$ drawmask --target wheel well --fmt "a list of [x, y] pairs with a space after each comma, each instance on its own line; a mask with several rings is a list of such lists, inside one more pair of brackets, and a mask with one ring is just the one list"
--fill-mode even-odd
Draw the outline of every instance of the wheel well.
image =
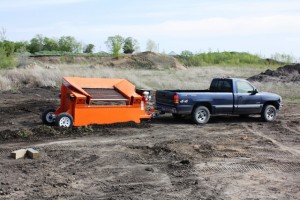
[[209, 113], [212, 113], [212, 107], [210, 103], [208, 102], [200, 102], [202, 103], [198, 103], [194, 105], [192, 112], [193, 113], [195, 109], [199, 106], [205, 106], [207, 108], [209, 108], [207, 109], [211, 112]]
[[279, 109], [279, 105], [280, 106], [278, 102], [274, 101], [267, 101], [269, 102], [265, 102], [263, 107], [267, 106], [268, 105], [272, 105], [277, 109]]

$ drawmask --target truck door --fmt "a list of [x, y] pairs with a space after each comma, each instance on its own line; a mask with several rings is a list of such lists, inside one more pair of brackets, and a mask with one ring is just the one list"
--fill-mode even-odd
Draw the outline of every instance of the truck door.
[[236, 85], [237, 93], [235, 94], [236, 102], [236, 106], [235, 108], [236, 112], [234, 113], [239, 114], [251, 114], [260, 113], [262, 105], [261, 102], [261, 97], [260, 95], [252, 85], [246, 81], [240, 80], [239, 79], [236, 83]]
[[214, 93], [211, 93], [211, 94], [213, 101], [214, 112], [218, 114], [232, 114], [233, 110], [233, 100], [232, 85], [232, 81], [228, 79], [215, 79], [212, 83], [210, 90]]

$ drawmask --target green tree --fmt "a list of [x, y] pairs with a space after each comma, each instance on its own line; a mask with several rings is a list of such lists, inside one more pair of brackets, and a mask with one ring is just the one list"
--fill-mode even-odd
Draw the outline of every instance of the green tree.
[[62, 36], [59, 40], [58, 42], [59, 46], [59, 50], [61, 51], [68, 52], [79, 53], [81, 50], [81, 45], [82, 47], [81, 43], [77, 42], [75, 38], [71, 36]]
[[14, 42], [6, 40], [5, 39], [2, 43], [2, 45], [1, 45], [4, 50], [7, 57], [13, 56], [15, 50], [15, 46]]
[[41, 34], [37, 34], [39, 35], [36, 35], [36, 37], [31, 39], [30, 42], [30, 43], [28, 47], [30, 53], [35, 53], [43, 50], [44, 42], [44, 38]]
[[5, 41], [0, 41], [0, 68], [14, 67], [15, 66], [14, 51], [14, 43], [10, 41], [4, 40]]
[[115, 35], [117, 36], [112, 36], [108, 37], [107, 41], [105, 42], [107, 46], [107, 47], [111, 53], [112, 53], [114, 57], [119, 58], [120, 55], [120, 51], [124, 43], [124, 38], [121, 36], [119, 35]]
[[131, 37], [129, 37], [125, 39], [123, 48], [123, 52], [126, 54], [131, 54], [138, 49], [138, 44], [137, 40]]
[[83, 52], [84, 53], [93, 53], [95, 46], [94, 44], [89, 44], [85, 46]]
[[29, 44], [27, 41], [21, 41], [13, 43], [15, 44], [15, 52], [27, 51]]
[[45, 37], [43, 40], [43, 51], [57, 51], [59, 50], [59, 46], [58, 41], [57, 39]]

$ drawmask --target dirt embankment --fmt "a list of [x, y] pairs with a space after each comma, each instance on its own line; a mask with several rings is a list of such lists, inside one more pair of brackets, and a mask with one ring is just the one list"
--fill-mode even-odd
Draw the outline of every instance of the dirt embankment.
[[87, 64], [92, 65], [89, 67], [102, 66], [106, 67], [123, 68], [131, 68], [154, 69], [185, 69], [185, 67], [174, 57], [163, 54], [159, 54], [151, 52], [144, 52], [136, 54], [130, 55], [125, 55], [117, 59], [111, 56], [69, 56], [71, 55], [63, 56], [40, 56], [30, 57], [35, 62], [46, 64], [54, 65], [61, 64]]
[[278, 81], [283, 82], [300, 82], [300, 64], [292, 64], [290, 65], [286, 65], [277, 69], [278, 70], [266, 70], [266, 71], [251, 77], [247, 79], [250, 81], [254, 81], [265, 82], [269, 81], [278, 82]]

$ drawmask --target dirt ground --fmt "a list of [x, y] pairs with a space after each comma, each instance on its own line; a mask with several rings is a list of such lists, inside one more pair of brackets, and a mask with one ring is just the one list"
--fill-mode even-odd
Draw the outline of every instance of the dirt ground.
[[[203, 126], [193, 125], [189, 119], [175, 120], [169, 115], [160, 116], [147, 124], [137, 125], [132, 123], [102, 126], [92, 126], [69, 129], [61, 129], [42, 125], [40, 118], [41, 112], [50, 106], [58, 106], [58, 89], [44, 88], [24, 88], [19, 91], [1, 92], [0, 105], [0, 199], [300, 199], [300, 105], [284, 105], [284, 109], [280, 112], [276, 121], [272, 123], [264, 123], [257, 117], [244, 118], [234, 117], [216, 117], [211, 119], [210, 123]], [[37, 149], [41, 155], [40, 159], [32, 160], [27, 158], [15, 160], [9, 157], [11, 151], [30, 147]]]

